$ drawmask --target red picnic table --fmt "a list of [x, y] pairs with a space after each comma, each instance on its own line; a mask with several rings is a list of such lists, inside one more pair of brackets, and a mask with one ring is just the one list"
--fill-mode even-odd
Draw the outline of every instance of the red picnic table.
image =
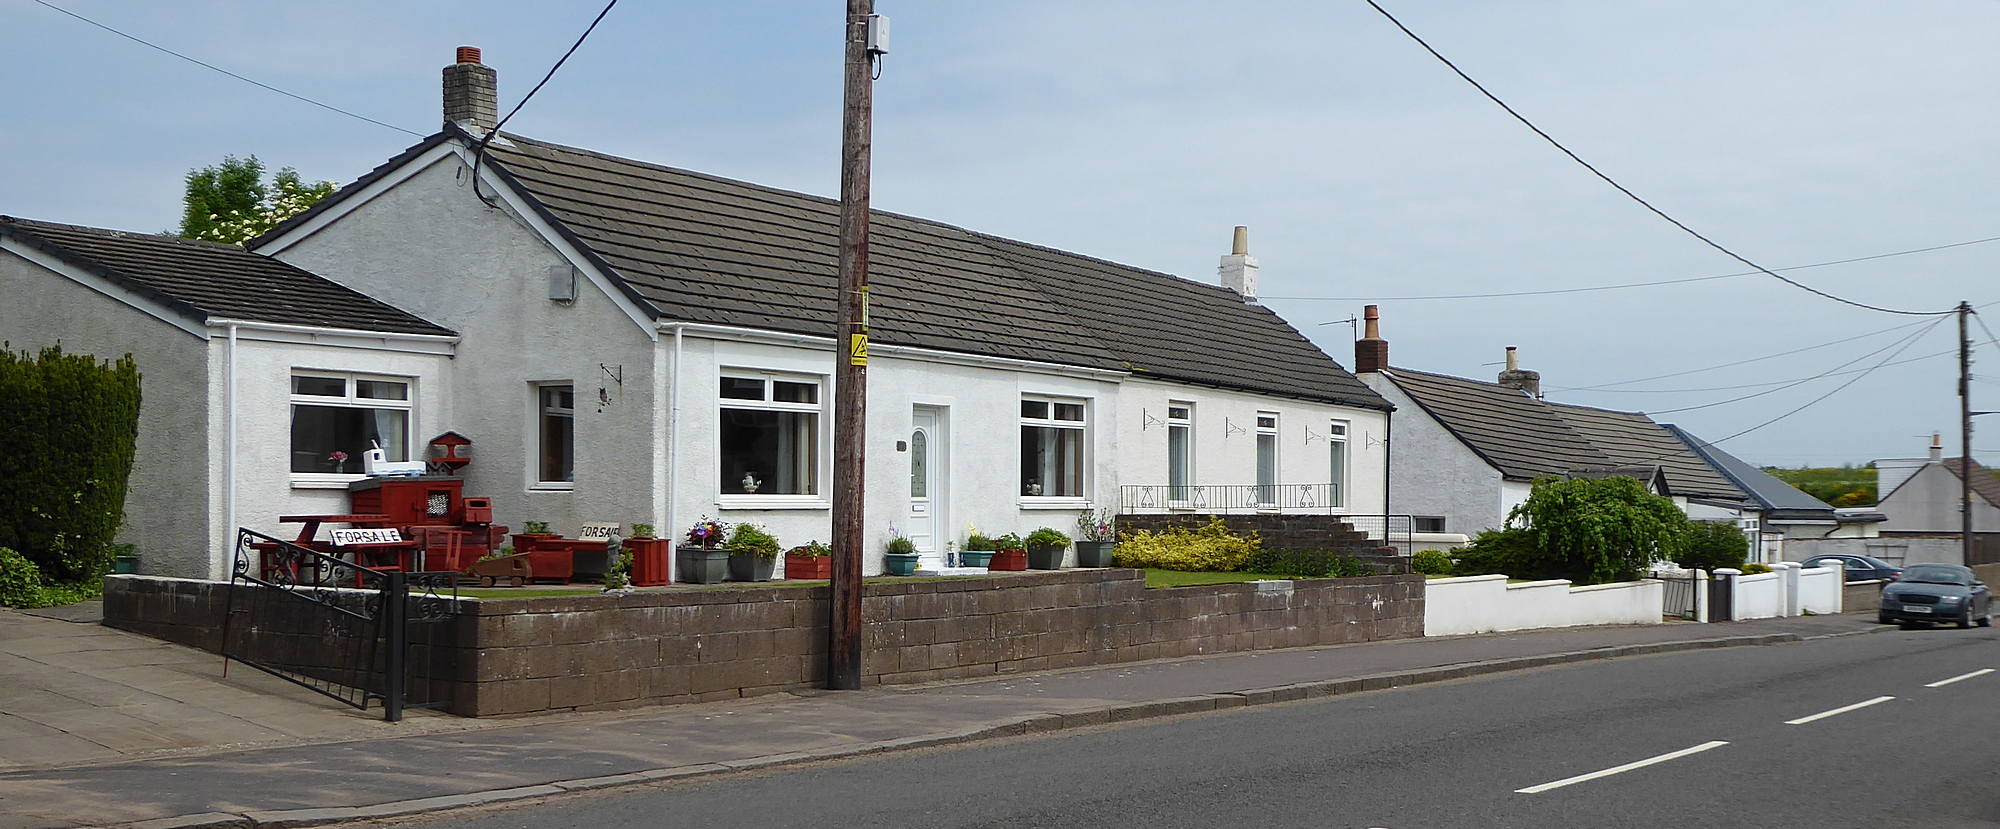
[[[423, 565], [423, 545], [416, 541], [373, 542], [336, 545], [330, 541], [321, 541], [316, 538], [321, 523], [349, 524], [365, 527], [382, 525], [390, 520], [390, 516], [379, 514], [323, 514], [279, 516], [280, 523], [299, 523], [303, 526], [294, 544], [337, 558], [344, 552], [351, 552], [353, 564], [379, 570], [419, 571]], [[265, 573], [268, 579], [273, 570], [266, 564]], [[317, 567], [313, 567], [314, 580], [318, 578]], [[357, 573], [357, 586], [361, 575]], [[292, 573], [297, 578], [302, 573]]]

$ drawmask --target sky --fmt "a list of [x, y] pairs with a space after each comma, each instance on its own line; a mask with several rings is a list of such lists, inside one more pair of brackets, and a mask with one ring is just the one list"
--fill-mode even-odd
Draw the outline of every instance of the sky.
[[[874, 93], [873, 206], [1213, 283], [1234, 225], [1248, 226], [1265, 302], [1344, 365], [1352, 365], [1352, 317], [1377, 302], [1394, 365], [1490, 380], [1510, 344], [1555, 401], [1653, 413], [1754, 463], [1799, 467], [1921, 455], [1933, 431], [1957, 454], [1955, 322], [1855, 309], [1757, 275], [1631, 289], [1447, 300], [1410, 297], [1567, 289], [1732, 274], [1748, 269], [1630, 201], [1518, 124], [1360, 0], [876, 2], [894, 32]], [[1572, 150], [1675, 218], [1763, 266], [1785, 268], [2000, 237], [1994, 202], [2000, 83], [1989, 58], [2000, 32], [2000, 2], [1955, 0], [1894, 4], [1843, 0], [1619, 2], [1378, 0], [1432, 45]], [[459, 45], [477, 45], [498, 73], [503, 112], [519, 102], [603, 6], [600, 2], [340, 2], [48, 0], [75, 13], [238, 74], [403, 129], [405, 133], [302, 103], [137, 44], [29, 0], [0, 0], [0, 65], [12, 82], [0, 104], [0, 214], [149, 232], [177, 226], [184, 174], [233, 153], [345, 184], [440, 126], [440, 72]], [[838, 194], [843, 1], [624, 2], [506, 129], [536, 138], [818, 195]], [[1787, 273], [1815, 288], [1869, 304], [1924, 311], [2000, 302], [2000, 240]], [[2000, 344], [1975, 348], [1973, 409], [2000, 409]], [[2000, 422], [1974, 438], [1975, 457], [2000, 465]]]

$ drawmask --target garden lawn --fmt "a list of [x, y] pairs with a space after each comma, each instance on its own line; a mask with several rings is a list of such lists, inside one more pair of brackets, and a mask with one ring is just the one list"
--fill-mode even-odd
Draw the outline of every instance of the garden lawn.
[[1237, 583], [1268, 580], [1284, 580], [1289, 577], [1270, 574], [1246, 572], [1180, 571], [1145, 568], [1145, 579], [1147, 588], [1174, 587], [1226, 583]]

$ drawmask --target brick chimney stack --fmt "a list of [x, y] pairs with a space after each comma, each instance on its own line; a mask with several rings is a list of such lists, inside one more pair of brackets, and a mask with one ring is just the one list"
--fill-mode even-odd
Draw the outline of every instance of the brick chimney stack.
[[477, 135], [483, 135], [495, 128], [497, 121], [497, 72], [481, 63], [481, 50], [471, 46], [459, 46], [456, 51], [455, 64], [443, 68], [443, 113], [445, 122], [458, 125]]
[[1380, 372], [1388, 368], [1388, 342], [1380, 336], [1378, 305], [1366, 305], [1364, 311], [1364, 334], [1355, 344], [1354, 372], [1359, 374]]
[[1219, 272], [1221, 285], [1239, 293], [1246, 302], [1257, 302], [1257, 284], [1258, 262], [1248, 254], [1247, 226], [1235, 226], [1231, 254], [1222, 257]]
[[1541, 395], [1539, 382], [1540, 376], [1538, 372], [1519, 369], [1517, 350], [1515, 346], [1506, 346], [1505, 369], [1499, 373], [1497, 383], [1502, 386], [1519, 389], [1538, 399]]

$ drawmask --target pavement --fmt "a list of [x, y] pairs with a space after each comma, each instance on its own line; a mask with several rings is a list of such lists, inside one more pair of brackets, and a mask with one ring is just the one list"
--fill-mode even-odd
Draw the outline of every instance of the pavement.
[[854, 692], [802, 692], [707, 704], [503, 720], [421, 716], [396, 725], [239, 666], [224, 680], [216, 656], [81, 622], [0, 611], [0, 782], [0, 829], [136, 824], [146, 826], [291, 826], [353, 821], [878, 752], [1361, 692], [1598, 659], [1684, 650], [1781, 643], [1883, 630], [1863, 613], [1726, 623], [1576, 628], [1243, 653]]

